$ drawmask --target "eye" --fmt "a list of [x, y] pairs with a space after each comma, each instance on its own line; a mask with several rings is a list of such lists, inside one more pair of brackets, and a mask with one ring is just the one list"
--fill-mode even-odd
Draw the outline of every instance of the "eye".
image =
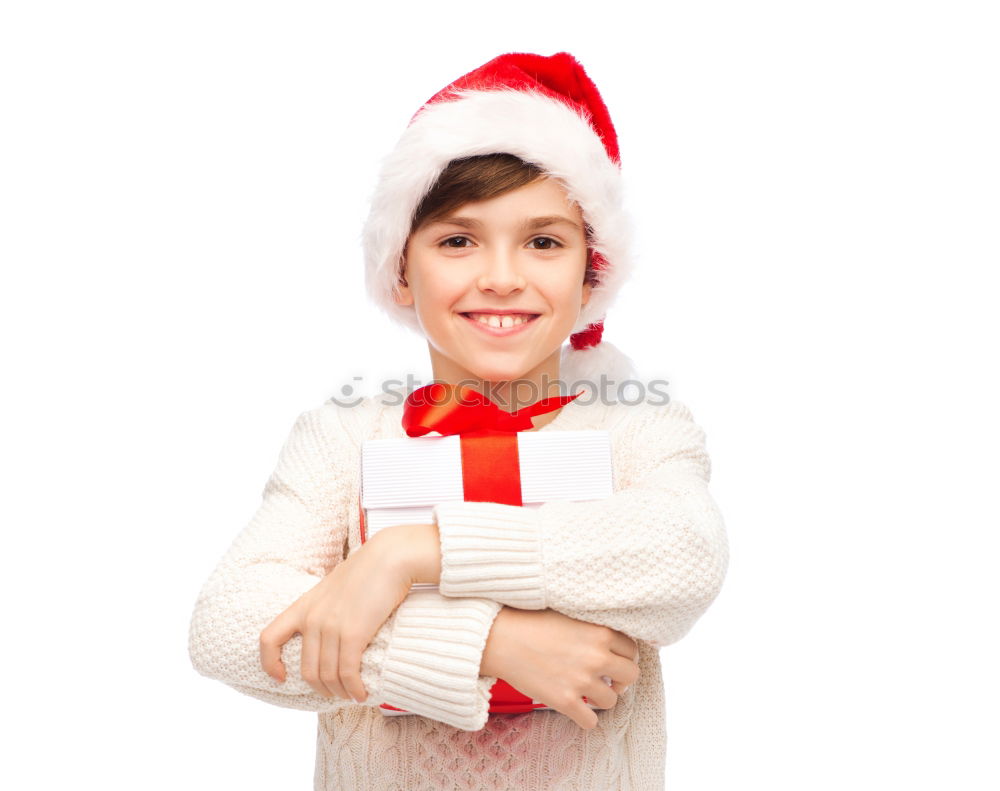
[[467, 237], [463, 236], [453, 236], [446, 239], [441, 242], [441, 246], [457, 249], [461, 249], [467, 245], [462, 244], [456, 245], [450, 243], [457, 240], [462, 241], [470, 241]]
[[548, 243], [540, 247], [536, 247], [533, 249], [542, 250], [549, 250], [554, 249], [557, 247], [562, 247], [563, 245], [551, 237], [540, 236], [533, 239], [531, 243], [540, 242]]

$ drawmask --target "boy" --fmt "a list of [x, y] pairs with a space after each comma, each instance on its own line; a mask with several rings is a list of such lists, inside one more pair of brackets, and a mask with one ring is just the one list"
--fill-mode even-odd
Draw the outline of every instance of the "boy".
[[[260, 509], [203, 588], [192, 619], [190, 656], [199, 671], [267, 702], [319, 712], [316, 788], [647, 789], [662, 787], [665, 732], [658, 648], [679, 640], [715, 599], [725, 575], [729, 552], [722, 520], [707, 490], [710, 468], [702, 431], [680, 403], [629, 405], [567, 396], [547, 405], [525, 430], [609, 429], [612, 436], [615, 494], [597, 502], [547, 502], [535, 510], [489, 502], [447, 502], [434, 507], [434, 524], [387, 528], [362, 545], [356, 524], [359, 444], [365, 439], [403, 436], [403, 406], [375, 396], [350, 409], [330, 403], [300, 415], [284, 448]], [[426, 335], [436, 381], [470, 384], [508, 411], [557, 395], [553, 382], [628, 375], [628, 358], [601, 340], [603, 317], [627, 270], [627, 223], [621, 210], [616, 137], [596, 88], [570, 54], [503, 55], [458, 80], [422, 107], [384, 167], [365, 232], [368, 287], [388, 314]], [[488, 717], [489, 691], [498, 677], [556, 709]], [[422, 716], [386, 717], [376, 708], [384, 702]], [[413, 581], [438, 582], [439, 590], [407, 590]], [[581, 692], [601, 707], [595, 712], [581, 703]]]

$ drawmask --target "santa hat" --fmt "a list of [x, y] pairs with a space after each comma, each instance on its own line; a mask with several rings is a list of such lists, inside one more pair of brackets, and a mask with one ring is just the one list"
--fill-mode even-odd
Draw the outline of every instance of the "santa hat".
[[446, 166], [456, 158], [507, 152], [535, 165], [561, 183], [571, 200], [578, 204], [593, 233], [589, 244], [597, 280], [561, 355], [560, 378], [572, 388], [574, 382], [585, 381], [599, 385], [601, 373], [617, 383], [635, 376], [631, 360], [602, 337], [605, 314], [631, 270], [630, 219], [624, 210], [618, 141], [611, 118], [595, 84], [572, 54], [561, 52], [548, 56], [526, 53], [505, 53], [463, 76], [436, 93], [415, 113], [392, 152], [384, 158], [363, 233], [367, 289], [374, 302], [392, 318], [420, 332], [414, 310], [394, 303], [393, 294], [399, 278], [402, 256], [415, 212]]

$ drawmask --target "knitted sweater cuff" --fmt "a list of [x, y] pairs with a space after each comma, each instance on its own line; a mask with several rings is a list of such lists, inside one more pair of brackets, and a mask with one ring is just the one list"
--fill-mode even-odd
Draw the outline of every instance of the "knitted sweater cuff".
[[481, 730], [487, 722], [491, 688], [497, 681], [497, 677], [481, 676], [479, 670], [486, 641], [501, 605], [487, 599], [447, 599], [434, 589], [412, 589], [407, 597], [398, 607], [382, 673], [381, 685], [384, 699], [408, 712], [429, 717], [465, 731]]
[[537, 512], [530, 508], [487, 502], [450, 501], [436, 505], [434, 511], [441, 543], [441, 573], [439, 587], [442, 595], [450, 597], [482, 597], [520, 609], [546, 609], [541, 540], [541, 526]]

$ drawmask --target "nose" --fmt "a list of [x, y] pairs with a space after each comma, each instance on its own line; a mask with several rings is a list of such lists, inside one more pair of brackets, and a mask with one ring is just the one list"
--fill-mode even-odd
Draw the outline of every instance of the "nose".
[[491, 291], [499, 295], [505, 295], [514, 291], [521, 290], [525, 287], [525, 281], [519, 267], [516, 254], [505, 250], [493, 250], [482, 256], [482, 269], [478, 278], [478, 287], [483, 291]]

